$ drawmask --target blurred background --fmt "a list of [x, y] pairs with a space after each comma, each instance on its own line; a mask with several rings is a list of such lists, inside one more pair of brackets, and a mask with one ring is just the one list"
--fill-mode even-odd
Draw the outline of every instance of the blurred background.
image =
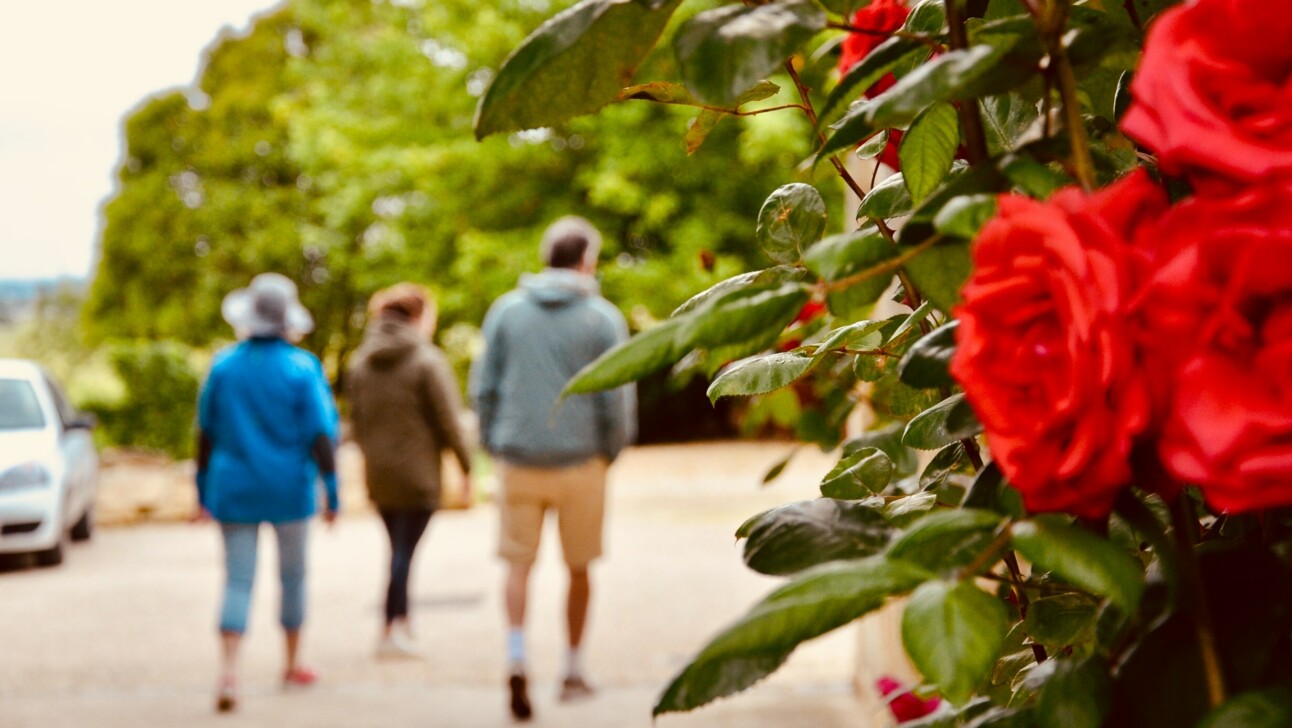
[[[100, 446], [189, 458], [197, 386], [211, 354], [233, 336], [218, 312], [223, 296], [262, 271], [279, 271], [295, 279], [319, 327], [301, 344], [319, 355], [335, 382], [362, 333], [364, 304], [373, 291], [403, 279], [427, 284], [439, 298], [440, 324], [436, 337], [463, 377], [479, 346], [478, 326], [490, 301], [513, 286], [520, 273], [539, 269], [535, 243], [545, 224], [565, 213], [591, 218], [607, 236], [600, 273], [604, 292], [639, 330], [664, 316], [693, 293], [736, 273], [768, 264], [753, 241], [752, 221], [766, 196], [807, 153], [810, 134], [801, 114], [775, 114], [727, 119], [691, 154], [683, 140], [695, 114], [689, 109], [630, 100], [558, 129], [539, 129], [477, 142], [470, 131], [475, 105], [502, 59], [534, 26], [569, 2], [541, 0], [322, 0], [187, 2], [124, 0], [118, 3], [16, 4], [0, 31], [0, 355], [37, 359], [65, 383], [74, 404], [98, 416]], [[697, 362], [641, 384], [643, 443], [773, 433], [798, 417], [799, 404], [781, 395], [765, 403], [709, 406], [705, 378], [723, 362]], [[672, 54], [654, 54], [638, 78], [671, 77]], [[803, 74], [828, 73], [831, 57]]]

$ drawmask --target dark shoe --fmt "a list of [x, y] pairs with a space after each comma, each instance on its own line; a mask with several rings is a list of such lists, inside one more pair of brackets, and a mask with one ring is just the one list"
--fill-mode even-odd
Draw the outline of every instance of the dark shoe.
[[585, 681], [585, 679], [579, 676], [567, 676], [563, 681], [561, 690], [559, 696], [559, 701], [566, 702], [591, 697], [595, 692], [594, 688]]
[[216, 709], [217, 713], [229, 713], [235, 710], [237, 702], [235, 685], [230, 681], [226, 681], [221, 684], [217, 694]]
[[525, 675], [515, 674], [510, 677], [508, 682], [510, 695], [510, 709], [513, 716], [517, 721], [528, 721], [532, 715], [532, 710], [527, 691], [527, 681]]

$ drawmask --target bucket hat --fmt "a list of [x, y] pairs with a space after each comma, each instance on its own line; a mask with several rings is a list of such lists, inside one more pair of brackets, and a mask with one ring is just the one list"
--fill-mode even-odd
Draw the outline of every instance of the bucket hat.
[[265, 273], [255, 276], [247, 288], [235, 290], [226, 296], [222, 304], [222, 316], [235, 330], [240, 337], [277, 337], [290, 338], [302, 336], [313, 330], [314, 322], [310, 314], [298, 300], [296, 285], [287, 277], [274, 273]]

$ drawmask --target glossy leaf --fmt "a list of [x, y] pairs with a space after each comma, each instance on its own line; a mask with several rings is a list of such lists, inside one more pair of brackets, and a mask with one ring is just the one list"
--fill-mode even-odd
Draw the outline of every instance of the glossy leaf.
[[857, 148], [855, 155], [858, 159], [865, 160], [873, 159], [880, 156], [888, 146], [890, 138], [890, 134], [888, 130], [883, 130], [861, 144]]
[[703, 143], [709, 134], [721, 120], [736, 113], [743, 104], [772, 97], [779, 91], [779, 85], [766, 81], [761, 82], [743, 94], [728, 108], [708, 107], [698, 100], [681, 84], [657, 81], [628, 87], [621, 90], [618, 100], [646, 100], [664, 104], [703, 107], [695, 118], [690, 121], [684, 139], [688, 154], [694, 153]]
[[930, 52], [928, 47], [912, 39], [894, 37], [890, 37], [876, 47], [860, 62], [851, 67], [840, 79], [829, 95], [819, 111], [819, 118], [826, 119], [841, 106], [858, 98], [900, 64], [912, 58], [926, 59]]
[[892, 219], [909, 213], [914, 206], [910, 193], [901, 174], [897, 173], [888, 177], [879, 183], [866, 194], [858, 208], [857, 217], [872, 219]]
[[856, 561], [833, 562], [801, 574], [773, 592], [735, 623], [715, 637], [668, 686], [655, 705], [653, 714], [690, 710], [718, 698], [742, 691], [773, 672], [800, 643], [840, 627], [881, 606], [888, 597], [906, 593], [927, 578], [924, 571], [903, 563], [891, 563], [878, 556]]
[[[896, 538], [888, 550], [888, 558], [919, 564], [928, 570], [941, 572], [966, 566], [986, 550], [994, 538], [994, 533], [1004, 520], [1001, 515], [990, 511], [973, 509], [955, 509], [934, 512], [915, 522]], [[984, 564], [984, 568], [996, 563], [998, 559]]]
[[902, 139], [899, 156], [903, 177], [914, 203], [919, 203], [941, 184], [950, 170], [960, 143], [960, 124], [956, 108], [947, 103], [939, 103], [931, 106], [917, 116]]
[[971, 582], [928, 581], [915, 590], [903, 614], [901, 626], [902, 638], [908, 654], [925, 679], [954, 704], [963, 704], [990, 675], [1009, 630], [1008, 613], [1000, 599], [979, 589]]
[[902, 127], [914, 120], [919, 113], [933, 104], [961, 100], [987, 94], [1004, 92], [1030, 78], [1034, 72], [1034, 60], [1011, 53], [1011, 48], [980, 45], [966, 49], [949, 51], [927, 62], [879, 96], [855, 105], [837, 122], [830, 127], [834, 130], [819, 154], [825, 156], [854, 145], [882, 128]]
[[904, 266], [909, 276], [927, 300], [943, 312], [950, 312], [959, 300], [959, 293], [972, 268], [968, 243], [953, 243], [937, 245], [923, 252]]
[[931, 387], [950, 386], [953, 382], [947, 369], [956, 350], [956, 334], [960, 322], [953, 320], [917, 340], [903, 356], [898, 365], [898, 373], [900, 380], [914, 387]]
[[962, 470], [968, 461], [963, 443], [955, 442], [941, 449], [925, 467], [920, 477], [920, 489], [926, 491], [935, 489], [943, 485], [951, 475]]
[[886, 453], [874, 447], [865, 447], [845, 454], [836, 465], [824, 478], [820, 486], [821, 494], [829, 498], [852, 499], [861, 499], [880, 492], [887, 486], [894, 472], [894, 463]]
[[826, 226], [827, 214], [824, 200], [814, 186], [802, 183], [791, 183], [776, 190], [764, 203], [759, 213], [756, 234], [759, 243], [768, 256], [778, 263], [797, 263], [806, 248], [821, 239]]
[[526, 38], [507, 58], [479, 102], [473, 126], [477, 140], [494, 133], [550, 126], [598, 109], [615, 100], [623, 87], [629, 84], [637, 66], [655, 44], [680, 0], [658, 3], [655, 8], [633, 0], [584, 0], [548, 20]]
[[981, 228], [996, 214], [996, 196], [989, 194], [976, 194], [956, 197], [948, 201], [936, 215], [933, 222], [936, 230], [946, 236], [973, 239]]
[[891, 524], [901, 527], [905, 527], [923, 517], [936, 505], [937, 497], [935, 493], [929, 492], [920, 492], [890, 501], [884, 505], [884, 514]]
[[946, 422], [948, 412], [965, 397], [961, 392], [946, 398], [933, 407], [919, 414], [908, 423], [902, 439], [904, 445], [920, 450], [937, 450], [957, 440], [948, 433]]
[[579, 371], [566, 385], [562, 396], [607, 390], [639, 379], [675, 363], [686, 351], [680, 340], [684, 321], [680, 319], [669, 319], [654, 327], [646, 330], [609, 350]]
[[1031, 600], [1024, 623], [1024, 628], [1034, 641], [1053, 647], [1065, 647], [1076, 643], [1085, 636], [1093, 633], [1100, 605], [1089, 597], [1078, 594], [1060, 594]]
[[821, 498], [784, 505], [767, 511], [748, 520], [737, 532], [737, 537], [746, 538], [743, 554], [746, 565], [760, 573], [772, 575], [788, 575], [830, 561], [862, 558], [881, 552], [888, 544], [892, 530], [879, 511], [855, 501]]
[[813, 357], [794, 352], [779, 352], [763, 356], [754, 357], [737, 362], [722, 371], [709, 386], [707, 393], [712, 403], [725, 396], [740, 396], [767, 393], [788, 385], [801, 377], [812, 367]]
[[682, 75], [688, 89], [699, 99], [709, 104], [724, 105], [732, 103], [743, 93], [779, 69], [785, 60], [826, 25], [826, 16], [816, 4], [807, 0], [781, 0], [777, 2], [753, 7], [729, 5], [698, 13], [679, 28], [673, 43]]
[[784, 283], [802, 279], [802, 270], [788, 266], [778, 266], [764, 270], [748, 272], [728, 278], [693, 296], [672, 312], [671, 316], [676, 317], [696, 309], [713, 299], [738, 289]]
[[1014, 152], [1028, 143], [1041, 138], [1043, 129], [1040, 124], [1040, 111], [1037, 103], [1016, 93], [1009, 93], [985, 97], [979, 102], [981, 106], [984, 131], [990, 154], [997, 155], [1008, 152]]
[[753, 340], [764, 342], [772, 338], [795, 318], [810, 296], [802, 285], [789, 283], [775, 287], [765, 286], [737, 289], [711, 299], [682, 318], [683, 323], [679, 333], [683, 353], [692, 348], [711, 349]]
[[1111, 707], [1112, 689], [1108, 666], [1100, 658], [1088, 657], [1083, 659], [1055, 659], [1052, 665], [1044, 666], [1049, 673], [1041, 690], [1037, 708], [1037, 716], [1040, 724], [1049, 728], [1100, 728]]
[[1039, 569], [1049, 571], [1065, 581], [1108, 599], [1126, 614], [1134, 614], [1144, 589], [1144, 576], [1138, 561], [1107, 540], [1052, 516], [1045, 516], [1015, 524], [1012, 529], [1013, 546]]

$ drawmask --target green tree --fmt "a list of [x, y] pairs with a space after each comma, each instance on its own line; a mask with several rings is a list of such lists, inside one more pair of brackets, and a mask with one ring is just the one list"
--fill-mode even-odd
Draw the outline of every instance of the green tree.
[[[543, 18], [526, 3], [376, 2], [353, 0], [296, 0], [257, 22], [247, 37], [225, 36], [209, 52], [198, 95], [174, 92], [146, 102], [126, 123], [128, 149], [116, 195], [108, 205], [101, 261], [85, 319], [98, 340], [121, 337], [174, 338], [200, 346], [229, 336], [218, 315], [221, 297], [260, 270], [277, 269], [296, 279], [319, 327], [305, 342], [334, 368], [357, 343], [363, 306], [372, 291], [401, 279], [425, 281], [439, 294], [443, 330], [457, 323], [478, 324], [489, 302], [513, 285], [520, 272], [539, 268], [535, 245], [542, 227], [561, 214], [576, 212], [592, 218], [606, 233], [604, 278], [607, 295], [643, 320], [664, 317], [692, 291], [762, 262], [742, 223], [772, 187], [783, 149], [756, 141], [783, 128], [783, 122], [754, 119], [723, 122], [691, 158], [678, 137], [694, 113], [634, 100], [611, 114], [476, 143], [471, 136], [476, 103], [500, 57]], [[661, 53], [651, 62], [668, 69], [675, 61]], [[732, 161], [740, 158], [741, 174], [730, 174]]]

